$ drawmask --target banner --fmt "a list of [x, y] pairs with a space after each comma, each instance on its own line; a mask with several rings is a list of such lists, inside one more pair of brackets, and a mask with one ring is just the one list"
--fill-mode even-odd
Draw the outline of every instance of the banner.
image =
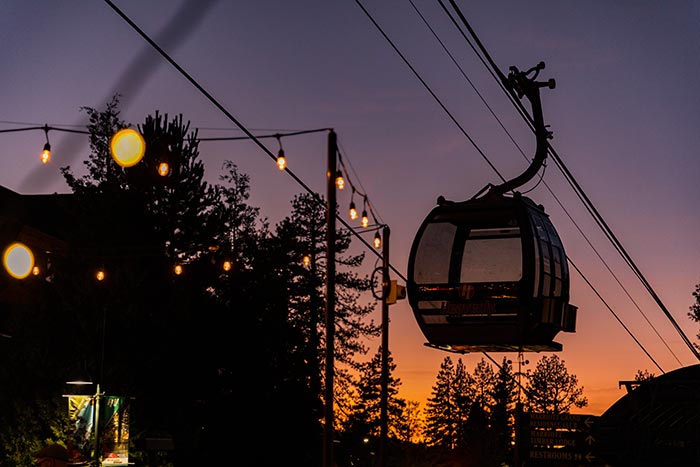
[[[129, 406], [127, 398], [118, 396], [93, 395], [89, 396], [79, 395], [68, 395], [70, 427], [67, 445], [71, 457], [70, 462], [75, 463], [90, 462], [95, 457], [95, 448], [94, 443], [96, 435], [99, 436], [99, 449], [103, 466], [128, 466], [129, 425]], [[94, 429], [97, 421], [97, 430]]]

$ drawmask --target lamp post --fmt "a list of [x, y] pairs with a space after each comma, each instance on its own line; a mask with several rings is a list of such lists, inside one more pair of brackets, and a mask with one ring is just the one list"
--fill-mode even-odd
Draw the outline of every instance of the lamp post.
[[[95, 382], [96, 388], [95, 393], [90, 396], [90, 404], [93, 410], [91, 414], [92, 422], [92, 431], [91, 435], [93, 439], [93, 445], [92, 458], [89, 463], [95, 467], [100, 467], [102, 462], [101, 455], [101, 441], [100, 422], [101, 400], [104, 395], [101, 391], [100, 382]], [[102, 379], [104, 352], [105, 329], [106, 321], [106, 307], [103, 307], [103, 313], [100, 337], [100, 344], [101, 348], [100, 352], [99, 373], [100, 380]], [[81, 377], [67, 382], [70, 385], [92, 385], [93, 381], [87, 376], [81, 375]]]
[[[92, 457], [89, 464], [98, 467], [101, 465], [101, 442], [100, 438], [101, 434], [99, 429], [100, 421], [100, 413], [101, 407], [100, 400], [103, 395], [100, 391], [101, 391], [99, 383], [97, 383], [95, 393], [90, 396], [90, 404], [92, 407], [92, 412], [90, 416], [92, 424], [92, 429], [90, 434], [93, 440], [93, 446]], [[80, 380], [70, 381], [66, 384], [75, 385], [93, 385], [92, 381], [85, 381], [87, 380]]]

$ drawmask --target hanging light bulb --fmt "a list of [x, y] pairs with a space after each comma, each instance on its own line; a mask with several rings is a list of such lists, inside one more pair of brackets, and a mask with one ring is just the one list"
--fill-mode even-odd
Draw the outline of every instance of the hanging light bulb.
[[304, 255], [302, 259], [302, 263], [305, 268], [309, 268], [311, 264], [311, 259], [309, 255]]
[[178, 264], [174, 266], [174, 273], [177, 275], [181, 275], [183, 271], [183, 267], [180, 265]]
[[101, 269], [96, 272], [96, 276], [95, 276], [98, 281], [103, 281], [105, 278], [105, 274], [104, 270]]
[[361, 224], [363, 228], [366, 228], [369, 224], [369, 219], [367, 213], [366, 207], [367, 203], [367, 198], [365, 194], [363, 201], [363, 210], [361, 218]]
[[349, 215], [351, 220], [356, 220], [358, 216], [357, 210], [355, 205], [354, 201], [351, 201], [349, 211]]
[[283, 149], [280, 149], [277, 156], [277, 159], [276, 159], [279, 170], [285, 170], [286, 166], [286, 160], [285, 156], [284, 151]]
[[47, 142], [44, 146], [43, 150], [40, 157], [41, 157], [41, 161], [43, 164], [47, 164], [50, 160], [51, 154], [51, 147], [49, 143]]
[[357, 210], [354, 201], [355, 188], [353, 186], [352, 188], [351, 200], [349, 210], [349, 216], [351, 220], [356, 220], [358, 216]]
[[374, 238], [374, 245], [375, 249], [377, 249], [381, 248], [381, 237], [379, 233], [379, 231], [377, 231]]
[[282, 147], [282, 145], [281, 140], [279, 135], [275, 135], [278, 141], [279, 145], [279, 149], [276, 160], [277, 165], [280, 171], [281, 170], [285, 170], [286, 166], [286, 159], [284, 151]]
[[337, 188], [340, 190], [343, 190], [345, 186], [345, 181], [343, 177], [342, 173], [339, 169], [336, 173], [335, 183]]
[[222, 267], [225, 272], [229, 272], [232, 268], [232, 264], [231, 261], [226, 260], [225, 262], [224, 260]]
[[43, 164], [47, 164], [50, 160], [51, 156], [51, 148], [48, 137], [48, 129], [49, 131], [48, 125], [44, 125], [44, 129], [46, 137], [46, 142], [43, 148], [43, 150], [40, 157]]
[[136, 130], [132, 128], [123, 128], [115, 133], [110, 140], [110, 151], [112, 159], [120, 166], [126, 168], [132, 167], [139, 163], [145, 155], [146, 145], [143, 136]]

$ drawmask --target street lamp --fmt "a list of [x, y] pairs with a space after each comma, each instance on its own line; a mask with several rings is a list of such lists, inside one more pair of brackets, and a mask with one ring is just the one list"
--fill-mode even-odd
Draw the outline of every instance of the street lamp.
[[[100, 432], [99, 428], [100, 422], [100, 400], [102, 395], [99, 383], [97, 383], [94, 395], [88, 396], [89, 400], [85, 406], [81, 407], [83, 410], [88, 407], [92, 409], [86, 413], [87, 417], [89, 417], [92, 429], [90, 435], [92, 439], [92, 457], [89, 464], [98, 467], [101, 465]], [[85, 373], [81, 373], [65, 383], [74, 386], [88, 386], [94, 384], [91, 378]], [[77, 396], [67, 396], [72, 399]], [[76, 418], [79, 417], [80, 414], [76, 414]]]

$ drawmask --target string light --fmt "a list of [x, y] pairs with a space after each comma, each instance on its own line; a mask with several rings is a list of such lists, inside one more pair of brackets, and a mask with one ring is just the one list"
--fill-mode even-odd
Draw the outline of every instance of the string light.
[[24, 279], [31, 273], [34, 266], [34, 256], [32, 250], [27, 246], [19, 242], [15, 242], [6, 248], [3, 253], [3, 264], [7, 272], [13, 277], [17, 279]]
[[178, 264], [174, 266], [174, 273], [177, 275], [181, 275], [183, 271], [183, 267], [180, 265]]
[[343, 190], [345, 186], [345, 181], [343, 177], [342, 173], [339, 169], [336, 173], [335, 183], [337, 188], [340, 190]]
[[166, 162], [163, 161], [159, 163], [157, 170], [158, 174], [162, 177], [167, 177], [170, 173], [170, 165]]
[[378, 230], [375, 234], [373, 243], [375, 248], [376, 249], [382, 248], [381, 247], [381, 237], [379, 233], [379, 231]]
[[105, 272], [101, 269], [96, 272], [96, 276], [95, 276], [98, 281], [103, 281], [105, 278]]
[[41, 161], [43, 164], [47, 164], [50, 160], [51, 156], [51, 147], [49, 142], [48, 133], [49, 130], [48, 125], [44, 125], [44, 130], [46, 138], [46, 142], [43, 148], [43, 150], [40, 157], [41, 157]]
[[305, 268], [309, 268], [311, 264], [311, 259], [309, 255], [304, 255], [302, 259], [302, 263]]
[[358, 216], [357, 210], [354, 201], [354, 196], [355, 190], [353, 186], [353, 188], [351, 198], [351, 200], [349, 210], [349, 216], [351, 220], [356, 220]]
[[225, 272], [229, 272], [232, 268], [232, 264], [231, 261], [226, 260], [225, 262], [224, 260], [222, 267]]
[[[338, 151], [338, 160], [342, 169], [337, 171], [336, 182], [336, 186], [338, 186], [338, 177], [344, 176], [343, 185], [348, 184], [352, 191], [349, 212], [349, 216], [352, 221], [360, 218], [360, 223], [363, 228], [369, 227], [370, 223], [370, 215], [375, 224], [379, 225], [368, 198], [367, 194], [357, 189], [350, 177], [349, 172], [343, 161], [342, 155]], [[357, 194], [363, 197], [363, 206], [362, 215], [359, 216], [354, 200], [354, 195]]]
[[122, 167], [127, 168], [134, 166], [141, 161], [145, 154], [146, 145], [143, 137], [137, 130], [130, 128], [125, 128], [118, 131], [111, 137], [110, 144], [110, 148], [111, 156], [116, 163]]
[[363, 228], [367, 228], [369, 224], [369, 219], [367, 213], [366, 207], [367, 203], [367, 198], [365, 194], [363, 201], [363, 210], [361, 220], [361, 224]]
[[279, 133], [276, 137], [278, 141], [279, 145], [279, 149], [278, 154], [276, 160], [279, 170], [285, 170], [286, 166], [286, 159], [284, 151], [282, 147], [281, 139]]

